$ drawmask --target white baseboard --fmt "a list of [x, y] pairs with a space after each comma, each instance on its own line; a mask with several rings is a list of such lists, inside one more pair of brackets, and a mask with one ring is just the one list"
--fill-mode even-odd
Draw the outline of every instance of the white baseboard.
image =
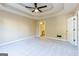
[[36, 37], [34, 35], [32, 36], [26, 37], [18, 39], [11, 41], [5, 42], [0, 44], [0, 46], [2, 46], [14, 43], [18, 41], [24, 40]]
[[[69, 40], [58, 38], [57, 38], [46, 36], [45, 39], [52, 39], [64, 41], [68, 41]], [[39, 37], [41, 36], [37, 36], [35, 37]]]
[[47, 37], [45, 38], [52, 39], [64, 41], [68, 41], [65, 39], [57, 38], [51, 37]]
[[65, 39], [58, 38], [50, 37], [46, 37], [46, 38], [58, 40], [64, 41], [68, 41]]

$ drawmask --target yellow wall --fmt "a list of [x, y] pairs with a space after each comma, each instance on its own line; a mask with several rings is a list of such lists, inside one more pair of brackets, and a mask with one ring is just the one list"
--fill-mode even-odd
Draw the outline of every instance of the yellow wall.
[[41, 38], [43, 36], [44, 38], [45, 34], [45, 25], [44, 21], [40, 21], [39, 24], [39, 33]]
[[25, 37], [29, 37], [30, 36], [35, 35], [35, 21], [27, 18], [25, 17], [20, 16], [16, 15], [6, 12], [0, 11], [0, 43], [8, 41], [10, 41], [23, 38]]

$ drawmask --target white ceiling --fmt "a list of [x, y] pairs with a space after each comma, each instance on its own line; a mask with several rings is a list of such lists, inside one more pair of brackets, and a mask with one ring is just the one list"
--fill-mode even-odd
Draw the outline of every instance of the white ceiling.
[[32, 9], [25, 8], [25, 6], [35, 7], [34, 6], [34, 4], [32, 3], [1, 3], [0, 5], [0, 9], [6, 11], [16, 14], [27, 17], [34, 19], [39, 19], [46, 18], [54, 16], [57, 16], [59, 14], [64, 14], [73, 12], [78, 6], [79, 4], [77, 3], [38, 3], [38, 8], [40, 6], [47, 5], [47, 7], [45, 8], [40, 9], [44, 12], [39, 13], [41, 12], [37, 13], [32, 12]]

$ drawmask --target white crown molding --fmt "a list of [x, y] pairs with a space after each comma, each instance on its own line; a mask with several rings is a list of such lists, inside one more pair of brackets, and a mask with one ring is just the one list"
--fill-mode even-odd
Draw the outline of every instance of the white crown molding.
[[[6, 4], [0, 4], [0, 9], [4, 10], [4, 11], [7, 11], [18, 15], [20, 15], [25, 17], [27, 17], [32, 19], [45, 19], [46, 18], [57, 16], [57, 15], [64, 14], [64, 13], [67, 13], [69, 9], [70, 6], [68, 6], [68, 5], [66, 6], [66, 4], [64, 5], [64, 4], [59, 4], [57, 3], [58, 5], [55, 6], [54, 4], [53, 7], [45, 12], [36, 14], [36, 13], [33, 13], [29, 11], [29, 9], [27, 9], [18, 4], [17, 4], [16, 3], [14, 4], [12, 3], [12, 4], [9, 4], [9, 3], [8, 4], [7, 3]], [[49, 6], [52, 6], [52, 3], [51, 4], [49, 4]], [[73, 5], [74, 6], [74, 4], [72, 4], [71, 6]], [[76, 4], [74, 8], [76, 7]], [[56, 7], [57, 9], [55, 9]], [[14, 6], [14, 5], [16, 5]], [[67, 7], [68, 6], [68, 8]], [[58, 10], [56, 11], [56, 10]], [[59, 6], [58, 5], [59, 5]], [[58, 7], [57, 7], [58, 6]], [[17, 8], [18, 7], [18, 8]], [[66, 7], [66, 8], [65, 8]], [[73, 9], [73, 8], [72, 8]], [[54, 10], [55, 9], [55, 10]], [[72, 10], [71, 10], [72, 11]], [[70, 11], [69, 12], [70, 12]]]

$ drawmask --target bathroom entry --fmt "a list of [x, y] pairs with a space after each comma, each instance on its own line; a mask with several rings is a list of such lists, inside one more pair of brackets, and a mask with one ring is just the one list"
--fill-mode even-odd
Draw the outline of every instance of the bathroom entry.
[[39, 34], [41, 38], [45, 38], [45, 33], [46, 35], [45, 30], [45, 22], [44, 21], [40, 21], [39, 24]]

